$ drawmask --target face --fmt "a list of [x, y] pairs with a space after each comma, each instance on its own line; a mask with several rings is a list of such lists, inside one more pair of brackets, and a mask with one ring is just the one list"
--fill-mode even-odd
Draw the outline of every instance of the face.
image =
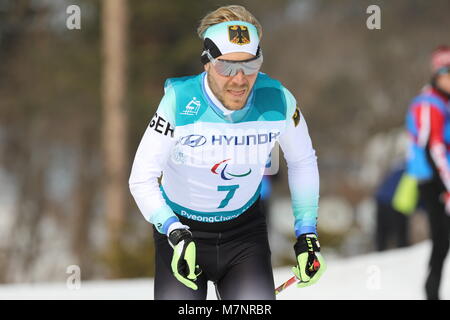
[[438, 75], [436, 82], [437, 86], [442, 90], [449, 94], [450, 94], [450, 73], [444, 73], [446, 74], [442, 74]]
[[[239, 110], [245, 106], [247, 99], [256, 80], [258, 72], [251, 75], [245, 75], [241, 70], [234, 76], [223, 76], [219, 74], [211, 63], [207, 63], [205, 66], [205, 70], [208, 74], [208, 83], [213, 93], [226, 108], [232, 110]], [[234, 60], [238, 61], [241, 60], [245, 60], [253, 58], [254, 56], [248, 53], [240, 52], [230, 53], [218, 57], [217, 59]]]

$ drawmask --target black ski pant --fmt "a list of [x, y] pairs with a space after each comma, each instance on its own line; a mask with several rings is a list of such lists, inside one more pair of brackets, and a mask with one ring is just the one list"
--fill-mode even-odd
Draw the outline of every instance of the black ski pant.
[[154, 229], [155, 251], [155, 269], [154, 296], [156, 300], [205, 300], [207, 295], [207, 282], [211, 281], [215, 284], [217, 298], [225, 300], [275, 300], [274, 289], [274, 282], [271, 261], [271, 253], [269, 245], [265, 216], [261, 211], [260, 204], [258, 200], [252, 207], [242, 214], [243, 218], [238, 217], [239, 221], [212, 223], [193, 222], [179, 217], [182, 223], [189, 225], [197, 248], [197, 263], [202, 271], [201, 275], [197, 279], [198, 290], [193, 290], [185, 286], [174, 277], [170, 267], [173, 251], [169, 244], [166, 236], [159, 233]]
[[432, 250], [429, 262], [429, 271], [425, 285], [426, 297], [430, 300], [435, 300], [439, 299], [439, 290], [441, 281], [443, 265], [449, 248], [450, 228], [450, 216], [445, 211], [445, 206], [441, 198], [442, 193], [445, 192], [445, 188], [441, 182], [435, 179], [431, 181], [419, 184], [420, 195], [421, 194], [429, 220], [430, 234], [432, 242]]

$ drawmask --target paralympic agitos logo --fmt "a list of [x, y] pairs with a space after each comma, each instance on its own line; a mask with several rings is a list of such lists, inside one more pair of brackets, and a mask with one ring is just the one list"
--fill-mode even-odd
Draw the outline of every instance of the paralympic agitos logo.
[[[248, 176], [252, 171], [250, 167], [247, 173], [242, 174], [234, 174], [226, 171], [228, 164], [224, 164], [226, 165], [222, 166], [222, 170], [220, 171], [220, 175], [223, 180], [230, 180], [236, 177], [243, 177]], [[232, 159], [226, 159], [217, 163], [211, 168], [211, 172], [214, 174], [219, 174], [217, 171], [221, 165]], [[227, 177], [230, 176], [231, 176], [231, 178]]]

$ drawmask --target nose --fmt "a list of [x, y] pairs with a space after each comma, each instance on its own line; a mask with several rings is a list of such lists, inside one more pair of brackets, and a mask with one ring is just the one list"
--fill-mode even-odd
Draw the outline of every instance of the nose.
[[247, 80], [245, 75], [242, 70], [239, 70], [237, 74], [232, 78], [232, 82], [238, 85], [242, 85], [246, 84]]

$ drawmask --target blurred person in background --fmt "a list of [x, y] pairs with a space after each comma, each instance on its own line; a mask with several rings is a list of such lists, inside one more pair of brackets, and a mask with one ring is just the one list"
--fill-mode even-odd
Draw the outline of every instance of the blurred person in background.
[[265, 174], [262, 179], [261, 184], [260, 198], [261, 208], [262, 211], [266, 217], [266, 224], [270, 230], [272, 217], [271, 216], [271, 199], [273, 192], [273, 186], [279, 178], [279, 172], [274, 174]]
[[272, 191], [272, 187], [271, 176], [269, 175], [264, 175], [261, 182], [260, 201], [261, 205], [261, 209], [266, 217], [266, 223], [268, 227], [270, 226], [269, 201]]
[[411, 102], [406, 119], [406, 124], [410, 138], [410, 144], [407, 165], [407, 173], [416, 178], [419, 184], [419, 191], [429, 218], [430, 231], [432, 243], [432, 250], [429, 262], [429, 270], [425, 285], [426, 298], [432, 300], [439, 299], [439, 291], [443, 266], [449, 247], [450, 225], [450, 114], [449, 104], [450, 94], [450, 46], [441, 46], [433, 51], [431, 59], [432, 74], [430, 83], [422, 89], [421, 93]]
[[383, 178], [376, 191], [375, 195], [377, 215], [376, 234], [375, 242], [377, 251], [382, 251], [392, 247], [397, 248], [409, 246], [409, 230], [408, 217], [393, 206], [393, 199], [402, 177], [405, 171], [405, 164], [403, 163], [396, 166], [386, 174]]
[[[207, 295], [207, 281], [214, 282], [218, 299], [275, 299], [275, 290], [265, 217], [260, 202], [261, 182], [269, 155], [276, 141], [280, 144], [288, 165], [288, 178], [295, 221], [294, 227], [297, 240], [294, 248], [297, 264], [293, 269], [300, 287], [314, 284], [325, 270], [326, 265], [321, 254], [316, 230], [319, 192], [319, 176], [316, 157], [304, 118], [293, 95], [279, 82], [260, 72], [263, 56], [260, 44], [262, 28], [253, 15], [242, 6], [226, 6], [209, 13], [201, 20], [198, 33], [204, 44], [201, 59], [205, 69], [201, 74], [166, 80], [164, 96], [138, 147], [129, 181], [131, 191], [144, 217], [154, 226], [155, 252], [155, 278], [154, 285], [155, 299], [205, 299]], [[262, 155], [261, 161], [253, 162], [242, 155]], [[161, 187], [157, 182], [162, 171]], [[240, 156], [246, 160], [235, 161]]]

